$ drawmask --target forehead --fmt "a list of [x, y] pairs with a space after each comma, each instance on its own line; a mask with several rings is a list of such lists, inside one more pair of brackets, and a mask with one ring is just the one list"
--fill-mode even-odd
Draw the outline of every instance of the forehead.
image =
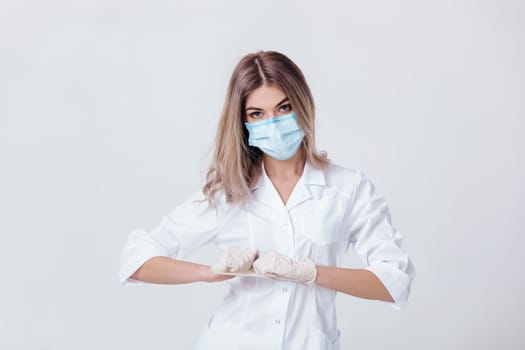
[[279, 87], [275, 85], [263, 85], [253, 91], [247, 96], [246, 101], [246, 107], [268, 108], [272, 108], [286, 96], [285, 92]]

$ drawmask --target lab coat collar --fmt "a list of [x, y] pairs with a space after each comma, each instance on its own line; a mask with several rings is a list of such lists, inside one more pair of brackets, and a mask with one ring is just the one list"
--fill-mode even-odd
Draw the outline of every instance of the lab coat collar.
[[[311, 198], [312, 198], [311, 185], [324, 186], [326, 185], [325, 178], [323, 170], [315, 167], [306, 160], [302, 174], [294, 188], [286, 204], [286, 208], [290, 210], [297, 205]], [[261, 175], [255, 185], [251, 190], [255, 199], [274, 207], [283, 207], [284, 205], [276, 189], [267, 174], [264, 165], [264, 161], [261, 162]]]

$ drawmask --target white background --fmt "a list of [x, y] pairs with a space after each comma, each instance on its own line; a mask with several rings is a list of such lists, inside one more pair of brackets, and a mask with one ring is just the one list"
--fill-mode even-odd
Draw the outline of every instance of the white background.
[[[342, 349], [523, 349], [525, 342], [524, 327], [524, 188], [525, 6], [523, 1], [175, 1], [5, 1], [0, 2], [0, 349], [190, 349], [201, 326], [226, 293], [227, 284], [153, 285], [122, 287], [117, 278], [119, 253], [131, 228], [153, 228], [163, 216], [186, 198], [202, 182], [230, 74], [242, 55], [261, 49], [284, 52], [301, 67], [311, 87], [317, 107], [317, 144], [335, 163], [363, 170], [389, 202], [393, 221], [405, 237], [403, 247], [413, 260], [417, 274], [408, 303], [401, 312], [379, 303], [338, 293], [337, 302]], [[208, 246], [191, 257], [195, 262], [212, 263], [218, 253]], [[361, 264], [350, 251], [347, 263], [349, 267]]]

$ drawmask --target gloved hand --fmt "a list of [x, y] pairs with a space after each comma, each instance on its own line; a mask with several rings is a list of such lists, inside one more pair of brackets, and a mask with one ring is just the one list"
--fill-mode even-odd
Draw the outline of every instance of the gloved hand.
[[211, 270], [217, 273], [224, 272], [245, 272], [249, 270], [252, 266], [252, 264], [258, 253], [258, 248], [253, 248], [243, 249], [237, 246], [231, 246], [224, 250], [218, 260], [211, 266]]
[[290, 280], [300, 282], [309, 285], [313, 284], [315, 282], [317, 275], [317, 268], [314, 262], [310, 259], [306, 257], [299, 260], [294, 259], [274, 251], [270, 251], [256, 259], [253, 263], [253, 268], [256, 273], [282, 280]]

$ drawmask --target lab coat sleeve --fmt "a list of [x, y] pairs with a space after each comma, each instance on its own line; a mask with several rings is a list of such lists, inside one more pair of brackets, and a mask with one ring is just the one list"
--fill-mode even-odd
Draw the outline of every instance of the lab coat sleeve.
[[415, 274], [415, 269], [410, 258], [402, 249], [403, 235], [392, 225], [390, 211], [385, 199], [376, 189], [370, 180], [361, 170], [356, 173], [356, 180], [350, 206], [348, 241], [362, 261], [368, 265], [365, 269], [370, 271], [378, 277], [392, 296], [394, 303], [380, 300], [375, 301], [388, 304], [399, 310], [406, 304]]
[[131, 231], [121, 251], [119, 273], [119, 280], [122, 285], [135, 284], [144, 284], [145, 282], [139, 281], [130, 277], [143, 263], [155, 256], [164, 256], [176, 259], [183, 259], [195, 249], [213, 241], [216, 235], [219, 221], [217, 208], [208, 207], [207, 201], [201, 202], [192, 201], [205, 198], [201, 191], [196, 191], [187, 200], [173, 209], [169, 214], [165, 215], [157, 226], [150, 230], [138, 228]]

